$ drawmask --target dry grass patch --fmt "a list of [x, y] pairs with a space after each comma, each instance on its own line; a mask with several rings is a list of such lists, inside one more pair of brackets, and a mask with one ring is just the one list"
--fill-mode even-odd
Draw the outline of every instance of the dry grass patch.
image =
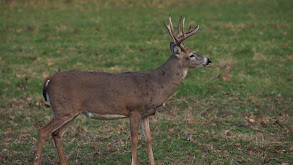
[[257, 52], [255, 52], [253, 58], [253, 60], [258, 61], [264, 62], [269, 61], [270, 61], [274, 58], [271, 56], [265, 55], [261, 53]]

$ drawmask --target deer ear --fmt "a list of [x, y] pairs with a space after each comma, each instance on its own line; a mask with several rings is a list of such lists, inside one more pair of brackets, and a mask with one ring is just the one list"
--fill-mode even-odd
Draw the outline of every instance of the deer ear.
[[175, 43], [174, 42], [170, 42], [170, 49], [172, 53], [174, 48], [175, 47]]
[[178, 54], [182, 53], [181, 52], [181, 48], [178, 46], [173, 42], [171, 42], [170, 45], [170, 49], [173, 53]]

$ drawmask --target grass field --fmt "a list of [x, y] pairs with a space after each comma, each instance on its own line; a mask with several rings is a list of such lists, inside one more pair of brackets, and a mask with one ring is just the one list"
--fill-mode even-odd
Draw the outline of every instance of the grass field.
[[[211, 67], [190, 70], [187, 76], [177, 91], [166, 103], [166, 109], [159, 108], [155, 116], [151, 117], [150, 124], [152, 132], [154, 156], [158, 164], [293, 164], [293, 17], [293, 0], [249, 0], [245, 1], [221, 0], [206, 1], [202, 0], [186, 0], [182, 2], [171, 0], [165, 2], [157, 0], [133, 2], [129, 0], [100, 2], [70, 1], [10, 1], [0, 1], [0, 144], [0, 164], [32, 164], [36, 147], [38, 129], [51, 119], [52, 113], [50, 108], [45, 107], [42, 95], [42, 85], [47, 76], [56, 72], [70, 70], [118, 72], [151, 70], [163, 64], [170, 57], [169, 44], [171, 39], [162, 22], [168, 22], [168, 14], [172, 16], [175, 25], [181, 15], [186, 16], [186, 24], [200, 25], [200, 29], [196, 35], [185, 41], [186, 46], [211, 59], [213, 63]], [[63, 144], [69, 164], [131, 164], [131, 157], [129, 123], [128, 119], [111, 121], [89, 120], [81, 114], [64, 135]], [[59, 159], [51, 136], [45, 144], [43, 151], [42, 164], [59, 164]], [[138, 164], [149, 164], [144, 141], [141, 135], [138, 150]]]

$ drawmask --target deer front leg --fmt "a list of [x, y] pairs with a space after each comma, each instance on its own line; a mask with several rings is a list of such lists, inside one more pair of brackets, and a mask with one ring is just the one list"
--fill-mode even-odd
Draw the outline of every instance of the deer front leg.
[[130, 116], [130, 126], [132, 146], [132, 165], [137, 165], [137, 147], [139, 131], [139, 126], [141, 121], [141, 117], [138, 113], [134, 112], [131, 112], [129, 118]]
[[141, 123], [141, 129], [145, 138], [147, 149], [148, 150], [149, 162], [151, 165], [155, 165], [154, 157], [153, 154], [152, 149], [151, 138], [151, 134], [149, 126], [149, 117], [148, 117], [144, 119], [143, 119]]

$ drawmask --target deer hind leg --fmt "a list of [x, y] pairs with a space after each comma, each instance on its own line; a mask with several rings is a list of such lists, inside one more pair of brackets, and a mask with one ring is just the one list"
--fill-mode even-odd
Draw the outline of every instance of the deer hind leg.
[[151, 134], [149, 126], [149, 117], [148, 117], [144, 119], [143, 119], [140, 126], [141, 126], [141, 129], [145, 138], [146, 144], [147, 149], [149, 158], [149, 162], [151, 165], [155, 165], [154, 157], [153, 154], [152, 149], [151, 138]]
[[68, 126], [70, 126], [73, 122], [75, 118], [73, 118], [73, 119], [69, 121], [65, 124], [62, 126], [57, 130], [52, 133], [52, 136], [54, 140], [55, 145], [57, 149], [58, 154], [60, 162], [61, 165], [67, 165], [66, 159], [64, 153], [62, 145], [62, 137], [63, 133], [67, 130]]
[[140, 115], [136, 113], [130, 113], [130, 117], [129, 115], [130, 121], [130, 126], [132, 146], [132, 165], [137, 165], [137, 147], [139, 131], [139, 126], [141, 119]]
[[43, 127], [39, 129], [39, 137], [38, 141], [36, 155], [35, 153], [34, 165], [39, 165], [41, 161], [41, 156], [42, 148], [47, 138], [50, 134], [58, 129], [68, 122], [73, 119], [74, 116], [70, 116], [56, 117], [54, 116], [52, 120], [44, 126]]

